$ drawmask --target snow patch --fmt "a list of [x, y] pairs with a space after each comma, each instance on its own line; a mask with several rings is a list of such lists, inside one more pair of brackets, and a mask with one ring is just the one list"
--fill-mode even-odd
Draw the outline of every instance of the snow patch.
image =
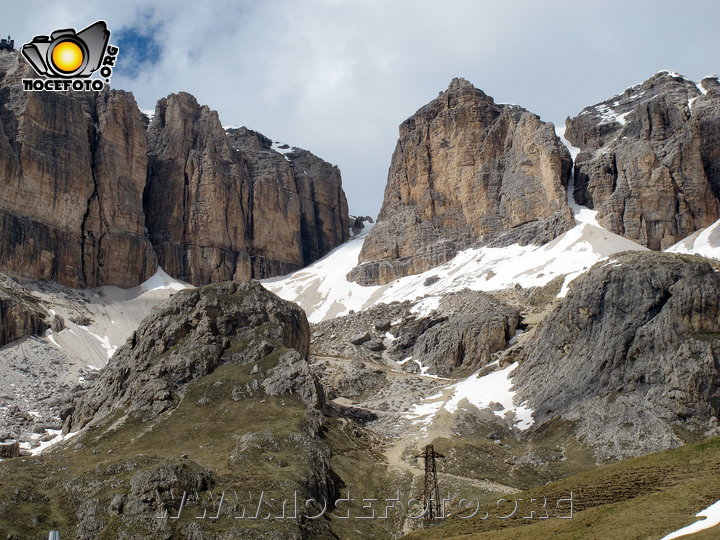
[[481, 377], [476, 373], [465, 379], [449, 386], [441, 393], [430, 397], [421, 403], [416, 405], [407, 413], [407, 417], [415, 421], [427, 424], [431, 423], [437, 414], [443, 409], [452, 414], [458, 410], [463, 401], [479, 409], [485, 409], [491, 406], [498, 408], [492, 412], [499, 417], [504, 418], [514, 415], [513, 425], [520, 430], [525, 430], [534, 424], [533, 410], [523, 404], [515, 405], [514, 400], [516, 394], [512, 390], [512, 383], [510, 375], [519, 364], [515, 363], [506, 368]]
[[711, 258], [720, 259], [720, 219], [706, 228], [699, 230], [677, 243], [664, 250], [671, 253], [677, 253], [696, 254]]
[[410, 308], [410, 312], [417, 316], [419, 318], [423, 318], [428, 316], [439, 307], [441, 298], [438, 296], [431, 296], [423, 299], [419, 302], [414, 305]]
[[[592, 210], [584, 206], [577, 204], [574, 199], [574, 172], [567, 186], [567, 197], [568, 203], [573, 212], [576, 222], [581, 223], [587, 223], [599, 228], [601, 228], [596, 218], [597, 214], [597, 210]], [[555, 127], [556, 134], [563, 143], [568, 149], [574, 162], [581, 149], [571, 145], [569, 141], [565, 138], [566, 127]]]
[[598, 125], [613, 123], [617, 123], [621, 125], [624, 125], [626, 121], [625, 119], [630, 112], [619, 114], [614, 110], [608, 106], [604, 104], [600, 104], [595, 106], [596, 111], [600, 114], [601, 118]]
[[54, 437], [48, 441], [42, 442], [41, 441], [40, 445], [31, 450], [31, 455], [38, 455], [60, 442], [68, 440], [76, 435], [78, 431], [67, 433], [66, 435], [62, 435], [62, 431], [60, 430], [47, 429], [46, 432], [49, 434], [54, 435]]
[[706, 518], [667, 535], [660, 540], [672, 540], [672, 539], [691, 534], [713, 527], [718, 524], [720, 524], [720, 501], [718, 501], [696, 514], [696, 517], [701, 517]]
[[566, 146], [569, 151], [574, 162], [576, 158], [580, 151], [578, 147], [573, 146], [565, 137], [566, 127], [564, 126], [556, 126], [555, 129], [556, 134], [562, 143]]
[[[275, 140], [272, 144], [271, 149], [283, 155], [287, 162], [291, 162], [292, 161], [287, 154], [293, 151], [293, 148], [285, 144], [281, 143]], [[281, 148], [285, 146], [288, 148]]]
[[677, 77], [681, 78], [686, 79], [684, 76], [674, 71], [670, 70], [661, 70], [661, 71], [657, 73], [665, 73], [672, 77]]
[[45, 333], [45, 337], [57, 348], [62, 350], [62, 348], [53, 337], [53, 333], [51, 329], [47, 329]]
[[[364, 239], [371, 228], [337, 248], [315, 263], [289, 275], [265, 279], [260, 282], [272, 292], [285, 299], [298, 303], [307, 313], [309, 321], [315, 323], [347, 314], [351, 309], [358, 312], [378, 304], [440, 296], [467, 288], [474, 290], [491, 291], [511, 288], [518, 284], [523, 287], [544, 286], [556, 277], [574, 273], [578, 275], [614, 253], [629, 250], [647, 250], [642, 246], [605, 230], [592, 223], [592, 211], [577, 206], [576, 220], [587, 219], [554, 240], [542, 246], [531, 245], [521, 246], [517, 244], [501, 248], [472, 248], [460, 252], [451, 261], [420, 274], [403, 277], [385, 285], [363, 286], [347, 280], [346, 276], [356, 265]], [[434, 275], [439, 279], [430, 286], [425, 286], [426, 279]], [[422, 306], [430, 307], [429, 301]]]
[[106, 350], [107, 358], [109, 360], [117, 349], [118, 349], [118, 345], [112, 345], [108, 336], [102, 336], [92, 332], [87, 328], [89, 327], [79, 326], [79, 328], [83, 330], [89, 334], [100, 343], [101, 347]]
[[140, 285], [140, 290], [143, 292], [148, 292], [163, 289], [168, 289], [178, 291], [188, 288], [191, 288], [192, 286], [184, 282], [175, 279], [168, 275], [162, 268], [158, 267], [156, 273], [151, 277]]
[[421, 423], [427, 424], [431, 423], [436, 414], [437, 414], [445, 402], [442, 401], [443, 393], [441, 392], [429, 397], [422, 403], [414, 405], [406, 415], [408, 418], [412, 419], [414, 424]]

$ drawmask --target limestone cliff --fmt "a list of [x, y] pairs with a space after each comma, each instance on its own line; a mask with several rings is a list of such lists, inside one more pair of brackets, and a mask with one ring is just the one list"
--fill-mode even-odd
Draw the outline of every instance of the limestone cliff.
[[0, 52], [0, 270], [25, 278], [51, 280], [77, 288], [107, 285], [132, 287], [150, 277], [160, 264], [171, 276], [199, 285], [224, 280], [262, 278], [290, 272], [316, 260], [348, 238], [349, 216], [338, 169], [303, 149], [278, 149], [266, 137], [246, 129], [224, 130], [216, 113], [183, 92], [160, 100], [152, 123], [140, 113], [132, 95], [124, 91], [82, 92], [23, 92], [20, 79], [34, 75], [17, 52]]
[[660, 72], [641, 84], [628, 89], [622, 94], [586, 108], [577, 116], [566, 120], [566, 138], [581, 150], [576, 159], [574, 196], [576, 201], [598, 211], [597, 220], [607, 229], [655, 250], [664, 249], [699, 229], [709, 225], [720, 217], [720, 84], [716, 78], [706, 78], [697, 84], [675, 73]]
[[[196, 284], [232, 279], [264, 278], [293, 271], [315, 260], [348, 238], [349, 218], [338, 170], [306, 151], [298, 150], [283, 154], [273, 149], [271, 140], [246, 128], [224, 130], [216, 112], [198, 104], [190, 94], [179, 93], [160, 100], [148, 131], [150, 162], [145, 204], [151, 240], [157, 252], [160, 265], [172, 275]], [[176, 203], [168, 206], [168, 199]]]
[[392, 159], [382, 208], [376, 225], [366, 240], [359, 258], [360, 264], [348, 277], [362, 284], [384, 283], [400, 277], [425, 271], [450, 259], [460, 250], [476, 244], [544, 243], [569, 229], [574, 223], [566, 198], [565, 190], [572, 163], [569, 153], [556, 136], [552, 124], [542, 122], [539, 117], [516, 105], [501, 105], [463, 79], [454, 79], [446, 91], [407, 120], [400, 127], [400, 136]]
[[[196, 284], [233, 279], [249, 279], [253, 276], [249, 251], [251, 240], [247, 229], [251, 227], [251, 210], [249, 206], [250, 175], [242, 160], [237, 160], [216, 112], [206, 106], [201, 107], [191, 95], [182, 92], [160, 100], [157, 105], [155, 115], [148, 129], [149, 157], [148, 180], [144, 200], [150, 238], [158, 255], [159, 263], [171, 276]], [[298, 259], [289, 257], [287, 262], [298, 264]]]
[[90, 287], [108, 284], [126, 287], [133, 286], [153, 274], [156, 268], [155, 256], [146, 236], [142, 200], [146, 171], [146, 142], [140, 114], [131, 93], [115, 90], [93, 93], [24, 92], [16, 82], [28, 69], [15, 53], [0, 53], [0, 71], [4, 83], [0, 87], [0, 177], [0, 263], [2, 269], [25, 277], [53, 280], [76, 287]]

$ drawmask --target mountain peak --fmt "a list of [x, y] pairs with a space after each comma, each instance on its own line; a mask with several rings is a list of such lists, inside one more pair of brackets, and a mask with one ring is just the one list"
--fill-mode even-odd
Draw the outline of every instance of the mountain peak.
[[451, 91], [455, 90], [470, 89], [475, 89], [474, 85], [464, 78], [458, 77], [454, 77], [451, 81], [447, 89]]
[[720, 87], [716, 79], [706, 78], [697, 83], [675, 72], [666, 70], [657, 73], [642, 83], [599, 103], [586, 107], [575, 117], [567, 119], [565, 135], [569, 142], [581, 150], [575, 163], [575, 179], [574, 196], [577, 203], [598, 210], [598, 222], [609, 230], [655, 250], [665, 249], [698, 230], [708, 226], [720, 217], [720, 194], [717, 189], [720, 167], [720, 158], [717, 151], [717, 130], [720, 120]]
[[495, 245], [546, 243], [575, 225], [564, 193], [571, 168], [571, 156], [555, 135], [552, 126], [522, 108], [499, 105], [465, 79], [455, 78], [440, 96], [420, 109], [401, 125], [399, 141], [392, 159], [384, 201], [376, 226], [369, 234], [359, 257], [360, 265], [351, 272], [351, 279], [363, 285], [386, 283], [400, 277], [419, 273], [449, 261], [461, 250], [476, 244]]

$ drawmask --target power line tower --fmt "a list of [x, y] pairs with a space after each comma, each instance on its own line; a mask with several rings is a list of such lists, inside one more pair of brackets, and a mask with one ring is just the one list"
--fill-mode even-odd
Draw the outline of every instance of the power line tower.
[[443, 458], [446, 456], [434, 451], [433, 445], [426, 445], [424, 452], [415, 456], [417, 458], [423, 458], [425, 466], [424, 485], [424, 489], [421, 499], [425, 509], [425, 513], [423, 519], [427, 521], [433, 521], [439, 518], [444, 518], [440, 500], [436, 466], [436, 458]]

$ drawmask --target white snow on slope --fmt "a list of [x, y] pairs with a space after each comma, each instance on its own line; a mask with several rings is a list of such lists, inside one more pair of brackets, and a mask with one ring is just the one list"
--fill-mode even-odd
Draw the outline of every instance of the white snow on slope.
[[626, 122], [626, 117], [631, 113], [628, 112], [620, 114], [613, 109], [604, 104], [600, 104], [595, 106], [595, 108], [601, 116], [599, 124], [617, 123], [623, 126]]
[[[365, 287], [346, 280], [346, 274], [356, 266], [359, 253], [367, 231], [335, 249], [322, 259], [295, 273], [262, 281], [264, 286], [281, 297], [299, 304], [306, 312], [311, 323], [347, 314], [349, 310], [359, 311], [380, 303], [418, 299], [427, 296], [436, 296], [465, 289], [490, 291], [511, 288], [518, 284], [524, 287], [541, 286], [561, 275], [581, 273], [613, 253], [628, 250], [645, 250], [642, 246], [588, 223], [580, 223], [575, 227], [544, 246], [525, 246], [513, 245], [502, 248], [475, 248], [464, 250], [449, 262], [420, 274], [401, 278], [385, 285]], [[440, 279], [428, 287], [424, 285], [425, 279], [435, 275]], [[429, 299], [420, 309], [432, 307]]]
[[407, 414], [408, 418], [415, 420], [415, 423], [430, 424], [442, 409], [454, 414], [464, 401], [480, 409], [484, 409], [492, 405], [499, 404], [498, 409], [492, 412], [503, 419], [507, 415], [514, 415], [513, 424], [519, 429], [524, 430], [531, 426], [534, 421], [532, 417], [533, 411], [523, 405], [515, 405], [513, 401], [515, 394], [511, 389], [512, 385], [510, 374], [519, 365], [515, 363], [506, 368], [480, 377], [475, 374], [466, 379], [449, 386], [441, 393], [431, 396], [421, 403], [414, 406]]
[[426, 317], [439, 307], [441, 299], [441, 296], [431, 296], [426, 298], [425, 298], [416, 304], [410, 309], [411, 313], [415, 314], [419, 318]]
[[53, 438], [49, 440], [44, 442], [40, 442], [39, 446], [38, 446], [30, 450], [32, 456], [41, 454], [48, 449], [52, 447], [61, 442], [68, 440], [76, 435], [79, 431], [72, 432], [62, 435], [62, 430], [47, 429], [46, 432], [51, 435], [53, 435]]
[[[568, 184], [567, 191], [567, 196], [568, 202], [573, 212], [576, 222], [583, 223], [587, 223], [596, 227], [602, 228], [596, 220], [597, 211], [580, 205], [575, 202], [573, 194], [574, 190], [574, 173]], [[555, 130], [557, 135], [560, 140], [568, 149], [574, 162], [580, 152], [579, 148], [572, 145], [565, 137], [566, 126], [558, 127], [556, 126]]]
[[[292, 147], [284, 144], [277, 141], [274, 141], [271, 147], [273, 150], [283, 155], [285, 159], [289, 162], [292, 160], [286, 155], [292, 151]], [[287, 148], [282, 148], [282, 146], [288, 146]]]
[[185, 289], [189, 287], [187, 283], [174, 279], [158, 267], [158, 268], [155, 274], [139, 286], [141, 292], [149, 292], [163, 289], [177, 291]]
[[691, 235], [670, 247], [666, 249], [667, 252], [676, 253], [684, 253], [697, 254], [711, 258], [720, 259], [720, 219], [708, 227], [695, 232]]
[[89, 366], [95, 368], [103, 367], [118, 347], [122, 345], [148, 314], [153, 307], [178, 291], [191, 286], [186, 283], [173, 279], [160, 268], [154, 275], [138, 286], [127, 289], [108, 286], [76, 292], [80, 297], [86, 299], [81, 305], [92, 322], [88, 325], [78, 325], [69, 319], [78, 313], [74, 306], [68, 303], [66, 293], [55, 293], [37, 289], [32, 293], [55, 307], [51, 311], [63, 317], [66, 327], [60, 332], [47, 331], [44, 337], [51, 344], [77, 359], [82, 367]]
[[696, 517], [701, 517], [706, 518], [667, 535], [660, 540], [668, 540], [696, 533], [702, 530], [708, 529], [716, 525], [720, 524], [720, 500], [696, 514]]
[[573, 146], [565, 137], [566, 126], [555, 126], [555, 131], [557, 135], [561, 141], [568, 149], [574, 162], [576, 158], [580, 151], [578, 147]]

